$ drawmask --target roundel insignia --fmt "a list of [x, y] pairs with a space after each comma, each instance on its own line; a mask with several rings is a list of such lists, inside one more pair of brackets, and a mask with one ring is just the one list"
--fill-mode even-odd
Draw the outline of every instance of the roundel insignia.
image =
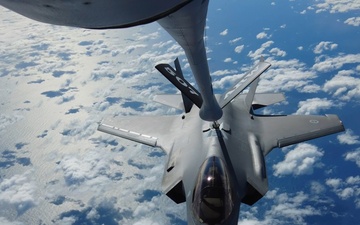
[[308, 122], [315, 124], [319, 123], [319, 121], [314, 119], [312, 120], [311, 120]]

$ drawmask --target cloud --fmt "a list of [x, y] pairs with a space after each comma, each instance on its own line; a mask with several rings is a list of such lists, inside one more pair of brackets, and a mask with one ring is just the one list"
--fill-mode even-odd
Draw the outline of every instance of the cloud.
[[356, 207], [356, 208], [360, 209], [360, 176], [350, 176], [345, 179], [335, 178], [330, 178], [326, 180], [326, 185], [328, 185], [331, 189], [340, 199], [345, 200], [350, 199], [352, 198]]
[[273, 55], [275, 56], [284, 57], [286, 56], [286, 52], [278, 48], [272, 48], [269, 52]]
[[34, 183], [30, 178], [32, 176], [32, 172], [30, 171], [23, 174], [14, 175], [10, 178], [5, 179], [1, 181], [0, 186], [0, 202], [12, 205], [16, 207], [18, 214], [22, 214], [30, 208], [38, 204], [35, 197], [36, 187]]
[[360, 148], [357, 148], [356, 150], [349, 152], [348, 151], [345, 155], [345, 160], [350, 161], [354, 161], [360, 169]]
[[[240, 217], [237, 225], [271, 225], [276, 224], [280, 225], [291, 224], [299, 224], [303, 225], [308, 224], [307, 218], [311, 218], [314, 216], [320, 216], [324, 213], [322, 207], [318, 207], [316, 200], [314, 200], [314, 195], [310, 195], [301, 191], [295, 193], [285, 192], [281, 192], [277, 189], [268, 191], [264, 198], [267, 201], [263, 203], [261, 207], [256, 207], [256, 205], [247, 208], [240, 213]], [[326, 205], [325, 210], [330, 210]], [[264, 211], [259, 208], [265, 208]]]
[[332, 107], [336, 106], [334, 102], [332, 100], [328, 100], [327, 98], [320, 99], [322, 98], [312, 98], [304, 101], [300, 101], [298, 104], [299, 109], [297, 110], [295, 114], [301, 114], [306, 115], [317, 114], [322, 110], [326, 110], [331, 108]]
[[354, 132], [350, 129], [346, 129], [346, 132], [341, 134], [337, 136], [338, 141], [342, 144], [349, 144], [347, 145], [359, 144], [360, 142], [358, 139], [359, 139], [359, 136], [354, 134]]
[[307, 68], [305, 64], [296, 59], [284, 60], [276, 60], [269, 58], [265, 60], [269, 62], [273, 65], [266, 72], [260, 81], [258, 89], [259, 92], [272, 92], [287, 91], [296, 90], [302, 93], [315, 93], [322, 89], [319, 86], [313, 83], [312, 79], [316, 78], [317, 76], [315, 72]]
[[323, 0], [322, 3], [315, 4], [316, 9], [317, 7], [316, 13], [327, 11], [328, 11], [331, 13], [343, 13], [351, 11], [360, 10], [360, 2], [357, 0], [345, 0], [347, 1], [339, 0]]
[[312, 193], [316, 195], [318, 195], [323, 193], [327, 190], [326, 189], [320, 182], [316, 181], [313, 181], [309, 184], [311, 185], [310, 188]]
[[275, 42], [271, 41], [268, 41], [264, 43], [263, 43], [260, 48], [254, 51], [250, 51], [248, 54], [249, 57], [254, 59], [254, 60], [258, 59], [262, 56], [266, 56], [267, 55], [262, 53]]
[[[96, 117], [90, 117], [84, 121], [79, 119], [74, 120], [69, 123], [71, 124], [66, 125], [61, 134], [63, 135], [62, 140], [62, 144], [67, 144], [74, 141], [77, 141], [88, 138], [96, 132], [97, 126], [97, 122], [100, 121], [100, 118], [96, 119]], [[103, 103], [106, 104], [110, 104], [108, 103]]]
[[223, 61], [226, 63], [232, 62], [232, 60], [229, 56], [229, 58], [227, 58]]
[[109, 167], [108, 160], [101, 158], [96, 157], [100, 155], [92, 154], [88, 154], [82, 159], [69, 155], [63, 157], [60, 162], [59, 166], [63, 173], [66, 181], [69, 186], [74, 185], [78, 185], [88, 180], [96, 179], [98, 177], [105, 174], [109, 171]]
[[74, 209], [68, 211], [62, 212], [54, 222], [59, 225], [67, 224], [71, 225], [72, 224], [104, 224], [115, 225], [119, 223], [123, 218], [131, 213], [126, 211], [122, 212], [116, 205], [118, 200], [114, 197], [108, 198], [105, 197], [99, 200], [95, 198], [90, 199], [89, 204], [88, 202], [88, 207], [83, 208], [83, 206], [80, 210]]
[[216, 89], [222, 89], [228, 86], [234, 85], [236, 83], [234, 82], [239, 82], [240, 77], [242, 77], [242, 75], [240, 74], [234, 74], [230, 76], [225, 76], [222, 78], [218, 80], [213, 81], [213, 87]]
[[353, 17], [349, 18], [343, 22], [346, 24], [354, 26], [360, 26], [360, 17]]
[[11, 115], [11, 116], [3, 114], [0, 114], [0, 133], [6, 130], [6, 126], [7, 127], [23, 119], [23, 116], [22, 116], [17, 113], [15, 113]]
[[360, 99], [360, 78], [357, 77], [357, 72], [352, 70], [341, 70], [333, 77], [329, 80], [326, 81], [323, 87], [323, 90], [328, 93], [333, 95], [334, 97], [338, 97], [339, 99], [347, 101]]
[[222, 36], [226, 36], [228, 33], [228, 29], [223, 30], [225, 31], [220, 32], [221, 37]]
[[213, 76], [220, 76], [229, 75], [237, 73], [237, 70], [231, 70], [225, 69], [227, 70], [219, 70], [215, 71], [212, 73], [210, 74]]
[[353, 64], [360, 63], [360, 54], [339, 54], [338, 56], [334, 57], [322, 56], [316, 57], [315, 62], [315, 64], [311, 67], [315, 70], [319, 72], [328, 72], [336, 70], [341, 68], [343, 65], [348, 64]]
[[311, 197], [303, 192], [298, 192], [293, 194], [289, 193], [278, 193], [277, 189], [274, 198], [274, 205], [272, 205], [271, 210], [266, 212], [266, 217], [270, 217], [274, 219], [278, 219], [280, 224], [305, 224], [305, 218], [309, 216], [321, 215], [321, 211], [315, 207], [311, 201]]
[[337, 48], [338, 46], [338, 44], [327, 41], [323, 41], [321, 42], [315, 46], [314, 51], [312, 51], [316, 54], [320, 54], [324, 51], [331, 51]]
[[270, 35], [269, 37], [267, 33], [263, 31], [263, 32], [258, 33], [256, 36], [257, 39], [261, 39], [270, 38]]
[[241, 40], [243, 38], [239, 37], [234, 39], [233, 39], [229, 41], [230, 44], [234, 44]]
[[319, 149], [315, 146], [310, 144], [304, 143], [296, 145], [296, 147], [285, 155], [284, 161], [278, 163], [273, 166], [275, 176], [293, 175], [297, 176], [307, 174], [312, 174], [314, 167], [320, 166], [320, 161], [324, 153]]
[[137, 45], [132, 45], [128, 46], [124, 49], [122, 53], [126, 54], [130, 54], [137, 49], [141, 48], [145, 48], [148, 46], [145, 44], [135, 44]]
[[23, 222], [15, 221], [10, 221], [3, 217], [0, 217], [0, 224], [3, 225], [24, 225], [24, 224]]
[[235, 47], [234, 51], [237, 53], [241, 53], [244, 48], [244, 45], [240, 45], [236, 47]]

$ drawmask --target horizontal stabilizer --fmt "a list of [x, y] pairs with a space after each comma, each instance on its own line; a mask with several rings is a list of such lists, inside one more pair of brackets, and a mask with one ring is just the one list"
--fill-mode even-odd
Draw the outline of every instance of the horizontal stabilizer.
[[240, 82], [239, 82], [231, 88], [230, 89], [230, 90], [223, 94], [221, 98], [220, 99], [220, 107], [223, 108], [228, 104], [246, 88], [267, 69], [271, 66], [271, 64], [263, 61], [261, 61], [255, 66], [241, 78]]
[[252, 105], [254, 109], [258, 109], [267, 106], [284, 101], [285, 99], [284, 95], [281, 93], [256, 93], [253, 100]]
[[182, 96], [179, 94], [163, 94], [159, 95], [156, 95], [153, 100], [158, 103], [174, 108], [185, 111], [184, 107], [183, 100]]
[[[193, 102], [197, 107], [201, 108], [201, 106], [203, 101], [200, 93], [187, 81], [182, 77], [182, 71], [177, 68], [180, 71], [176, 71], [168, 64], [160, 64], [155, 66], [156, 69], [162, 74], [173, 84], [180, 90], [182, 94], [183, 94]], [[175, 61], [176, 68], [177, 67], [178, 67], [176, 63]]]

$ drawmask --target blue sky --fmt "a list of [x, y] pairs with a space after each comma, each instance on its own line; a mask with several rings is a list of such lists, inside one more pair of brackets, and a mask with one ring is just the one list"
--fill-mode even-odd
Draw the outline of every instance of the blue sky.
[[[154, 95], [176, 91], [153, 67], [160, 62], [170, 63], [179, 56], [186, 78], [193, 82], [184, 54], [178, 45], [155, 23], [144, 26], [121, 30], [97, 31], [47, 25], [24, 18], [5, 9], [0, 8], [0, 213], [0, 224], [140, 224], [185, 224], [185, 205], [174, 205], [167, 197], [161, 194], [161, 177], [166, 157], [160, 150], [149, 148], [96, 132], [97, 122], [108, 115], [167, 114], [175, 112], [150, 101]], [[260, 92], [284, 92], [287, 98], [285, 102], [260, 112], [266, 114], [338, 114], [346, 128], [346, 132], [282, 149], [276, 149], [266, 158], [270, 189], [266, 196], [252, 207], [242, 206], [239, 224], [355, 224], [359, 217], [360, 201], [360, 137], [360, 121], [358, 117], [360, 97], [360, 29], [360, 5], [357, 0], [287, 1], [224, 1], [214, 0], [210, 2], [206, 35], [209, 63], [216, 92], [221, 93], [229, 87], [262, 56], [273, 65], [262, 77], [259, 88]]]

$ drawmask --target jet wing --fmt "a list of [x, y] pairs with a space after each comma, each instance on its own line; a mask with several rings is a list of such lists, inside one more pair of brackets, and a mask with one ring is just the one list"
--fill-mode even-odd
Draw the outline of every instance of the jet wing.
[[170, 152], [174, 139], [174, 127], [175, 123], [180, 122], [181, 118], [177, 115], [175, 116], [138, 116], [116, 117], [110, 118], [103, 121], [99, 124], [98, 129], [99, 131], [120, 137], [143, 144], [148, 145], [154, 147], [159, 147], [163, 149], [167, 154]]
[[260, 132], [261, 140], [263, 148], [264, 155], [267, 155], [273, 148], [278, 147], [283, 147], [294, 144], [339, 132], [344, 131], [344, 127], [342, 123], [336, 115], [314, 116], [316, 115], [290, 115], [286, 116], [272, 116], [256, 117], [255, 120], [259, 120], [260, 126]]

